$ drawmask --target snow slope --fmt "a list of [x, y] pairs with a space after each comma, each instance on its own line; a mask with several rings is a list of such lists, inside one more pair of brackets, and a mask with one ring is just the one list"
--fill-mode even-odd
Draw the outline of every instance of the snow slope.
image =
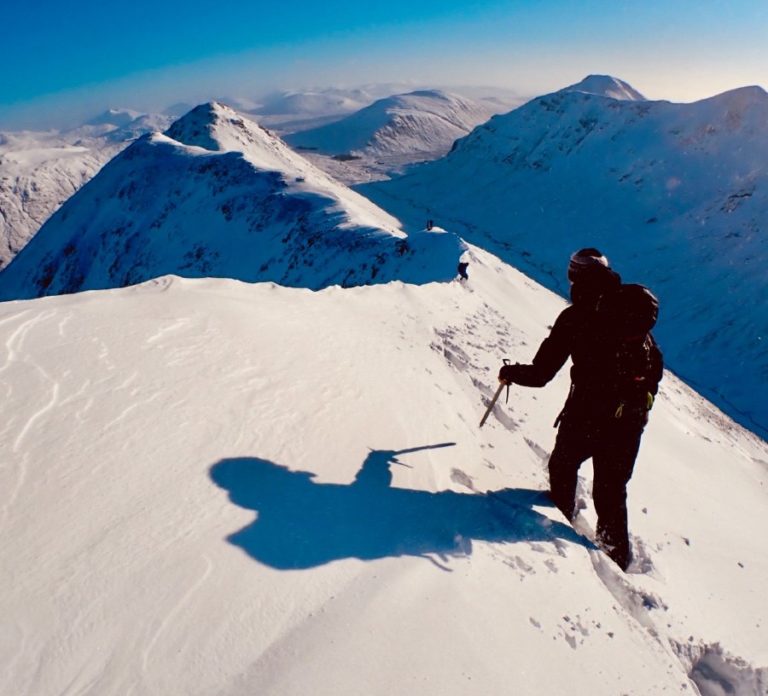
[[146, 114], [125, 110], [110, 110], [78, 128], [63, 132], [54, 131], [46, 132], [0, 132], [0, 269], [6, 266], [57, 208], [70, 197], [99, 170], [101, 166], [143, 133], [167, 127], [168, 119], [158, 114]]
[[463, 246], [455, 235], [442, 232], [405, 235], [398, 221], [309, 163], [272, 134], [224, 105], [210, 103], [198, 107], [174, 123], [164, 134], [156, 133], [141, 138], [111, 161], [52, 217], [23, 251], [0, 275], [0, 299], [13, 299], [128, 285], [170, 273], [193, 277], [217, 276], [251, 280], [270, 280], [286, 285], [318, 288], [333, 284], [352, 285], [396, 279], [418, 282], [453, 278]]
[[[727, 419], [669, 374], [664, 380], [630, 487], [630, 520], [640, 563], [626, 577], [573, 531], [538, 492], [545, 487], [545, 460], [555, 438], [551, 423], [567, 392], [566, 370], [546, 390], [515, 389], [481, 431], [477, 426], [502, 358], [528, 359], [564, 302], [485, 252], [472, 248], [469, 284], [385, 285], [316, 291], [226, 280], [165, 277], [129, 288], [0, 304], [0, 518], [5, 535], [0, 551], [0, 692], [10, 694], [144, 695], [467, 694], [728, 694], [763, 696], [768, 685], [766, 632], [768, 563], [767, 445]], [[481, 494], [496, 489], [505, 503]]]
[[768, 295], [768, 238], [765, 226], [768, 212], [768, 95], [759, 87], [743, 88], [691, 104], [613, 99], [590, 91], [610, 92], [610, 84], [589, 79], [579, 85], [537, 99], [472, 131], [446, 158], [420, 166], [397, 180], [372, 184], [358, 189], [408, 224], [430, 218], [526, 270], [550, 288], [566, 294], [565, 264], [570, 253], [583, 246], [598, 246], [630, 281], [646, 283], [660, 296], [662, 309], [657, 331], [669, 365], [743, 424], [768, 434], [768, 349], [768, 306], [755, 299]]
[[405, 166], [418, 162], [436, 159], [446, 154], [457, 139], [466, 135], [477, 125], [486, 121], [494, 114], [506, 109], [497, 101], [475, 100], [438, 90], [422, 90], [384, 98], [344, 118], [325, 125], [284, 136], [286, 141], [320, 167], [346, 183], [352, 183], [387, 178], [394, 172], [402, 171]]

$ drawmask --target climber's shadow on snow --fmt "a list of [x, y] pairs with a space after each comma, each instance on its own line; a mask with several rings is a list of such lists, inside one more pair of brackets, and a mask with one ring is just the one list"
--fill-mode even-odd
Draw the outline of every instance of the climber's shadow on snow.
[[447, 446], [442, 444], [397, 451], [374, 450], [369, 453], [351, 484], [315, 483], [313, 473], [292, 470], [264, 459], [254, 458], [224, 459], [214, 465], [209, 472], [213, 481], [228, 492], [233, 503], [256, 513], [256, 520], [227, 539], [260, 562], [278, 569], [300, 569], [318, 566], [338, 559], [355, 558], [366, 560], [398, 556], [462, 556], [472, 553], [472, 539], [499, 542], [550, 542], [558, 544], [561, 539], [585, 546], [589, 543], [569, 526], [549, 519], [532, 508], [548, 504], [543, 492], [524, 489], [507, 489], [497, 492], [498, 500], [479, 493], [447, 490], [434, 492], [392, 487], [392, 464], [403, 464], [397, 457], [409, 452]]

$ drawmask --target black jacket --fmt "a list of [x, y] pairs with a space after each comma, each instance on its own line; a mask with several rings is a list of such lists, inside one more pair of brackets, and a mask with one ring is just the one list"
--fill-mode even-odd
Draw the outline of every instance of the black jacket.
[[604, 325], [596, 309], [596, 303], [580, 302], [569, 306], [561, 312], [550, 332], [539, 348], [531, 364], [506, 365], [501, 374], [504, 379], [523, 386], [542, 387], [550, 381], [570, 357], [572, 361], [571, 375], [572, 387], [568, 403], [592, 414], [613, 415], [621, 403], [630, 409], [647, 410], [652, 402], [648, 395], [655, 396], [663, 373], [663, 357], [651, 334], [632, 341], [622, 340], [612, 332], [612, 327]]

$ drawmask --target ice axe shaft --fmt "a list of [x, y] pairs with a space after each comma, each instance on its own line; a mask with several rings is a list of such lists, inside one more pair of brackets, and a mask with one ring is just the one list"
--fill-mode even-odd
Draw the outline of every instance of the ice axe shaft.
[[480, 422], [479, 428], [483, 426], [494, 407], [504, 387], [507, 386], [505, 383], [501, 382], [498, 387], [491, 401]]

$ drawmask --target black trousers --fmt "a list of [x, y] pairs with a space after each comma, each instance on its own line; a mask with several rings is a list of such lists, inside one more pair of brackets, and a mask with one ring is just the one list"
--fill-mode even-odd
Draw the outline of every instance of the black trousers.
[[555, 446], [549, 461], [550, 493], [553, 501], [571, 522], [575, 515], [575, 501], [578, 470], [583, 462], [591, 456], [594, 470], [593, 498], [598, 520], [596, 533], [598, 542], [622, 569], [626, 569], [631, 559], [627, 520], [626, 485], [631, 478], [642, 435], [647, 419], [647, 414], [624, 414], [621, 418], [609, 417], [597, 419], [584, 418], [572, 412], [564, 415], [559, 427]]

